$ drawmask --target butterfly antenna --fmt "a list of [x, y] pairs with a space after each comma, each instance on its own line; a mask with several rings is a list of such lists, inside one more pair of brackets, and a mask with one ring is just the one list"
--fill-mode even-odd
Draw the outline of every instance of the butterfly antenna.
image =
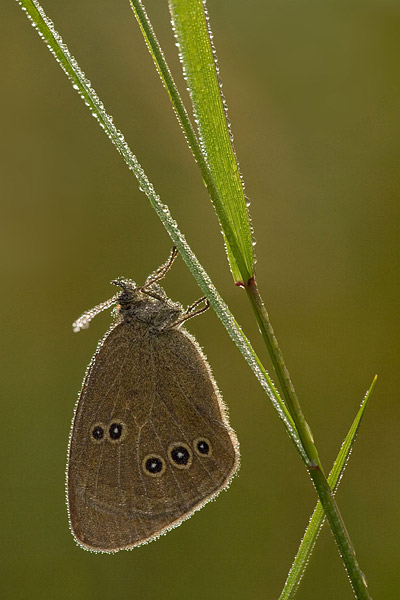
[[96, 306], [82, 314], [73, 324], [73, 331], [78, 332], [83, 329], [87, 329], [89, 326], [92, 319], [100, 313], [107, 309], [111, 306], [116, 303], [120, 294], [116, 294], [111, 298], [104, 302]]

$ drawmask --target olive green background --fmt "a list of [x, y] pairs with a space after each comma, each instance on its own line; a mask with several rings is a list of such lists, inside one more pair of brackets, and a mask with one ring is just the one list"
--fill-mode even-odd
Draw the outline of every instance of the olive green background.
[[[99, 315], [88, 330], [74, 335], [70, 323], [84, 311], [115, 293], [108, 281], [123, 274], [140, 282], [167, 257], [172, 243], [133, 178], [15, 2], [1, 7], [2, 115], [1, 173], [1, 397], [2, 406], [0, 595], [7, 599], [190, 598], [277, 599], [316, 500], [313, 488], [292, 443], [255, 378], [212, 311], [190, 323], [190, 328], [206, 351], [241, 443], [242, 467], [229, 490], [180, 527], [151, 545], [110, 556], [90, 554], [76, 547], [68, 529], [64, 496], [64, 474], [69, 428], [75, 400], [88, 361], [110, 321], [110, 314]], [[399, 543], [399, 283], [400, 224], [399, 181], [400, 121], [400, 2], [395, 0], [336, 1], [223, 0], [208, 3], [225, 93], [255, 230], [258, 282], [325, 466], [329, 469], [375, 372], [380, 376], [337, 498], [374, 598], [398, 599]], [[200, 177], [157, 76], [127, 1], [45, 1], [45, 8], [112, 115], [197, 254], [270, 370], [270, 365], [243, 291], [233, 286], [216, 220]], [[347, 600], [353, 596], [329, 530], [324, 528], [297, 596], [298, 600]], [[168, 19], [167, 2], [152, 1], [146, 4], [180, 86], [184, 90]], [[169, 296], [188, 305], [201, 294], [179, 258], [164, 284]]]

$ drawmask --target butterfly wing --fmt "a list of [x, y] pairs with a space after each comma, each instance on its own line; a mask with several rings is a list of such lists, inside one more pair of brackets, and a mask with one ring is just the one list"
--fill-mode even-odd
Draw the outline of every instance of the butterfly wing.
[[206, 362], [196, 342], [183, 330], [171, 329], [159, 334], [152, 333], [146, 324], [134, 321], [118, 323], [101, 344], [88, 371], [77, 406], [70, 441], [67, 490], [71, 528], [78, 543], [87, 549], [110, 552], [133, 547], [157, 537], [189, 516], [228, 484], [238, 465], [238, 447], [236, 437], [228, 425], [221, 399]]

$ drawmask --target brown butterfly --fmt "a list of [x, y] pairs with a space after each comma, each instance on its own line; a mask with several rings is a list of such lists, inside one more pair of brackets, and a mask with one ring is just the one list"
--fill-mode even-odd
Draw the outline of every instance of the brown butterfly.
[[113, 282], [122, 289], [120, 293], [86, 313], [73, 324], [75, 332], [88, 327], [90, 320], [102, 310], [117, 302], [115, 322], [100, 343], [87, 371], [76, 408], [70, 437], [67, 473], [67, 496], [70, 527], [77, 543], [88, 551], [108, 552], [129, 549], [154, 539], [182, 522], [228, 486], [239, 465], [239, 448], [236, 435], [229, 425], [224, 404], [205, 357], [196, 341], [182, 326], [186, 320], [205, 311], [209, 306], [204, 297], [185, 310], [180, 304], [172, 302], [157, 283], [167, 273], [178, 253], [175, 247], [167, 262], [149, 276], [142, 287], [127, 279]]

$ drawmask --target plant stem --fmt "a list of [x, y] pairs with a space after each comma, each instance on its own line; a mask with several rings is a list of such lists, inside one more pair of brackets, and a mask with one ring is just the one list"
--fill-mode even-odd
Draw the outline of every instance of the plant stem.
[[361, 600], [370, 600], [365, 577], [359, 566], [354, 549], [340, 512], [326, 477], [313, 440], [312, 432], [305, 419], [296, 393], [276, 338], [267, 312], [254, 277], [246, 283], [245, 288], [256, 317], [262, 335], [267, 347], [285, 399], [308, 458], [307, 468], [315, 487], [339, 550], [356, 597]]
[[309, 473], [313, 481], [338, 548], [347, 572], [351, 584], [356, 597], [361, 600], [371, 600], [369, 593], [365, 576], [358, 563], [353, 545], [350, 538], [338, 506], [325, 476], [321, 468], [317, 467], [313, 469], [309, 467]]
[[314, 468], [321, 465], [317, 450], [314, 443], [311, 431], [302, 412], [299, 401], [286, 366], [271, 324], [269, 318], [269, 316], [259, 292], [257, 284], [254, 277], [247, 282], [245, 288], [256, 317], [260, 330], [265, 342], [290, 413], [296, 425], [302, 443], [309, 459], [308, 467]]

